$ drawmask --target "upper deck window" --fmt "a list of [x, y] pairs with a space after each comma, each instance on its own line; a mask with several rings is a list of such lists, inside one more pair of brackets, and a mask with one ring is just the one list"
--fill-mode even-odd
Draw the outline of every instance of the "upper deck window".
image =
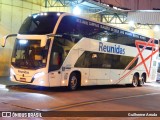
[[52, 33], [54, 28], [59, 16], [56, 15], [58, 14], [51, 13], [47, 13], [45, 14], [35, 14], [31, 16], [26, 18], [23, 23], [21, 27], [20, 26], [19, 34], [47, 34]]

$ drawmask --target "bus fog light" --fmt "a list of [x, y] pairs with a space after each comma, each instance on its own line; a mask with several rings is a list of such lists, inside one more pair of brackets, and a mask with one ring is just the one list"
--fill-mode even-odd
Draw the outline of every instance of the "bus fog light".
[[38, 72], [40, 73], [36, 73], [34, 76], [34, 78], [38, 78], [43, 76], [45, 73], [43, 72]]
[[85, 82], [87, 83], [89, 81], [86, 80]]

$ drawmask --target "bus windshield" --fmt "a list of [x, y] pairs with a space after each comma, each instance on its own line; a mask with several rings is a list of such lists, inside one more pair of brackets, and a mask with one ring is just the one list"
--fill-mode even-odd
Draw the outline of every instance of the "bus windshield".
[[55, 25], [57, 21], [59, 16], [56, 15], [58, 14], [45, 13], [41, 13], [43, 14], [35, 14], [26, 18], [21, 27], [19, 31], [19, 34], [47, 34], [52, 33]]
[[15, 41], [15, 45], [14, 47], [12, 56], [11, 60], [11, 64], [15, 67], [27, 69], [37, 69], [42, 68], [46, 66], [48, 53], [49, 45], [50, 40], [48, 40], [46, 46], [44, 47], [40, 47], [40, 42], [42, 41], [38, 40], [26, 40], [16, 39]]

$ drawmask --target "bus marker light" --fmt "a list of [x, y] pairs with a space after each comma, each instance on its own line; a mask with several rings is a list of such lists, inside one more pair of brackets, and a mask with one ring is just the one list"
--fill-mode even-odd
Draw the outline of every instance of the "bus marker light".
[[57, 15], [58, 16], [62, 15], [58, 12]]
[[66, 82], [63, 80], [62, 83], [63, 84]]
[[43, 14], [45, 13], [40, 13], [41, 16], [45, 15]]
[[44, 13], [45, 17], [47, 14], [48, 13]]

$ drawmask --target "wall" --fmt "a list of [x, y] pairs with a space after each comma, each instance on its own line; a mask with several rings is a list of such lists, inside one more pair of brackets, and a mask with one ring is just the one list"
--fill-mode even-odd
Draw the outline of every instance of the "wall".
[[[17, 33], [20, 27], [20, 26], [25, 18], [29, 15], [33, 13], [35, 13], [43, 11], [65, 11], [67, 12], [71, 10], [67, 7], [55, 8], [45, 8], [41, 6], [24, 1], [18, 0], [0, 0], [0, 38], [6, 34]], [[8, 38], [5, 49], [0, 46], [0, 76], [8, 76], [9, 74], [9, 68], [10, 64], [11, 52], [13, 48], [14, 43], [14, 39], [9, 39]]]

